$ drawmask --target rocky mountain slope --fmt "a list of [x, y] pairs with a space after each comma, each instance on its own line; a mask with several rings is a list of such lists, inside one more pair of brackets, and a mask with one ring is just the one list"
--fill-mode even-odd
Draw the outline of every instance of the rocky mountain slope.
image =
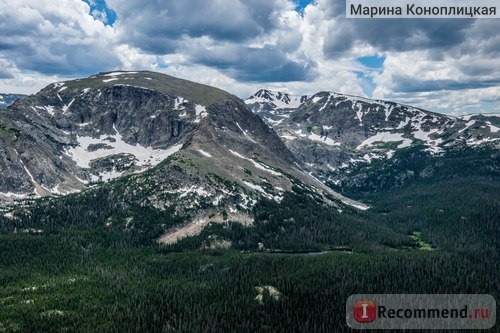
[[6, 94], [0, 93], [0, 110], [2, 110], [6, 108], [19, 99], [25, 97], [25, 95], [19, 94]]
[[[338, 182], [345, 178], [351, 168], [371, 163], [375, 160], [391, 160], [397, 152], [411, 147], [422, 150], [431, 155], [439, 155], [451, 150], [466, 147], [488, 146], [498, 150], [500, 146], [500, 117], [478, 115], [459, 118], [431, 112], [405, 105], [381, 100], [374, 100], [328, 92], [321, 92], [309, 97], [291, 96], [283, 93], [261, 90], [245, 102], [273, 128], [283, 140], [288, 149], [306, 165], [305, 169], [324, 181]], [[286, 101], [295, 101], [295, 103], [276, 103], [277, 96], [286, 96]]]
[[166, 238], [165, 242], [175, 240], [177, 236], [198, 232], [209, 221], [234, 219], [244, 222], [252, 222], [251, 209], [261, 197], [279, 202], [287, 191], [307, 191], [318, 200], [338, 207], [351, 206], [365, 210], [367, 206], [336, 193], [303, 170], [304, 166], [285, 146], [278, 136], [238, 98], [218, 89], [152, 72], [113, 72], [103, 73], [84, 79], [51, 84], [36, 94], [18, 101], [0, 114], [0, 199], [5, 203], [43, 196], [66, 194], [96, 187], [100, 183], [133, 175], [126, 179], [126, 186], [114, 191], [118, 200], [164, 210], [173, 208], [178, 215], [190, 215], [193, 221]]
[[[170, 244], [179, 237], [198, 233], [210, 222], [234, 221], [253, 223], [252, 210], [259, 200], [266, 199], [280, 203], [287, 192], [299, 193], [326, 205], [332, 205], [341, 211], [347, 207], [365, 210], [367, 205], [348, 198], [333, 190], [344, 190], [343, 184], [389, 182], [382, 178], [394, 173], [399, 180], [414, 172], [406, 167], [412, 160], [427, 161], [425, 156], [438, 157], [467, 147], [476, 152], [487, 146], [491, 162], [498, 159], [490, 153], [499, 151], [500, 119], [494, 116], [474, 115], [458, 118], [430, 112], [400, 104], [326, 92], [321, 92], [311, 96], [294, 96], [284, 93], [261, 90], [245, 102], [222, 90], [153, 72], [120, 72], [99, 73], [88, 78], [51, 84], [36, 94], [19, 100], [0, 113], [0, 205], [29, 203], [31, 199], [79, 192], [85, 199], [103, 188], [110, 201], [123, 206], [148, 207], [184, 218], [187, 222], [168, 231], [161, 240]], [[423, 164], [421, 174], [431, 172]], [[401, 151], [410, 153], [401, 158]], [[12, 214], [8, 207], [3, 214]]]

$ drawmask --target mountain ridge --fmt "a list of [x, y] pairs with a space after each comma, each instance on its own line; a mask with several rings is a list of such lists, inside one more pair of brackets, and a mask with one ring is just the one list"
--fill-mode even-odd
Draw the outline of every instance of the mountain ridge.
[[[310, 96], [297, 96], [260, 89], [256, 96], [245, 101], [219, 89], [157, 73], [116, 71], [97, 74], [87, 78], [50, 84], [38, 93], [17, 101], [0, 114], [0, 168], [5, 171], [0, 178], [0, 198], [4, 204], [28, 202], [39, 197], [64, 195], [79, 192], [85, 197], [100, 189], [109, 191], [110, 200], [128, 206], [149, 207], [160, 212], [169, 212], [186, 221], [170, 230], [165, 228], [161, 241], [169, 244], [183, 237], [198, 234], [206, 225], [230, 221], [251, 224], [253, 220], [253, 208], [263, 200], [280, 203], [288, 193], [304, 195], [323, 205], [333, 206], [339, 211], [366, 210], [370, 205], [343, 195], [344, 185], [353, 187], [370, 173], [380, 178], [375, 170], [362, 171], [362, 167], [380, 161], [391, 163], [400, 159], [401, 152], [415, 150], [427, 156], [439, 156], [464, 146], [474, 147], [486, 145], [498, 151], [498, 118], [475, 116], [463, 119], [445, 116], [401, 104], [327, 92], [320, 92]], [[397, 179], [408, 179], [414, 171], [405, 169], [396, 174]]]
[[[312, 95], [295, 108], [287, 108], [272, 107], [273, 100], [272, 95], [268, 102], [259, 96], [259, 103], [255, 103], [255, 98], [249, 98], [245, 101], [255, 113], [261, 115], [270, 127], [274, 128], [289, 149], [306, 165], [306, 169], [324, 182], [336, 183], [347, 178], [350, 170], [364, 164], [369, 164], [376, 160], [390, 160], [398, 151], [415, 147], [423, 150], [430, 154], [438, 155], [450, 150], [459, 148], [464, 145], [469, 146], [489, 145], [498, 151], [500, 136], [500, 117], [474, 116], [455, 117], [425, 110], [398, 103], [323, 91]], [[261, 89], [257, 95], [262, 96]]]
[[[0, 138], [4, 142], [0, 168], [11, 171], [0, 178], [0, 196], [7, 204], [15, 199], [23, 200], [83, 191], [83, 195], [91, 195], [94, 187], [104, 186], [109, 189], [117, 202], [153, 208], [162, 211], [173, 209], [176, 215], [187, 217], [186, 223], [171, 230], [161, 239], [165, 242], [171, 242], [182, 236], [200, 232], [207, 223], [235, 220], [251, 224], [253, 207], [260, 200], [265, 199], [280, 202], [286, 192], [306, 191], [320, 202], [342, 208], [368, 209], [367, 205], [339, 194], [308, 173], [271, 128], [258, 116], [251, 112], [242, 100], [218, 89], [150, 72], [118, 72], [97, 74], [89, 78], [51, 84], [38, 93], [15, 103], [0, 115], [0, 122], [4, 124]], [[174, 95], [187, 90], [184, 96]], [[195, 101], [186, 99], [196, 95]]]

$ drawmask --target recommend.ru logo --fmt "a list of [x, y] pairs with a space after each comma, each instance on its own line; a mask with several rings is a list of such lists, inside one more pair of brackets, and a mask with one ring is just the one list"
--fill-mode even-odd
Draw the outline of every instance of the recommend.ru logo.
[[494, 298], [490, 295], [466, 294], [362, 294], [349, 297], [346, 304], [346, 319], [349, 326], [355, 329], [490, 329], [496, 324], [496, 303]]

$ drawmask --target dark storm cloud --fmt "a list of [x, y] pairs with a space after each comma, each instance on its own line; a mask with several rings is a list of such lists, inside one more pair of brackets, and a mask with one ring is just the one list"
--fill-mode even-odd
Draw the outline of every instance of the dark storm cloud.
[[145, 2], [141, 0], [120, 1], [116, 0], [107, 0], [108, 5], [116, 11], [118, 19], [117, 24], [121, 31], [123, 40], [152, 54], [162, 54], [173, 51], [177, 40], [182, 37], [190, 37], [195, 38], [203, 36], [208, 36], [215, 40], [236, 42], [240, 42], [263, 34], [272, 30], [277, 24], [276, 14], [285, 8], [286, 1], [255, 0], [251, 1], [237, 0], [228, 1], [222, 0], [215, 0], [211, 1], [201, 0], [171, 1], [154, 0]]
[[428, 49], [447, 50], [464, 42], [466, 38], [467, 29], [472, 25], [474, 21], [469, 19], [430, 19], [426, 20], [408, 19], [357, 19], [355, 20], [343, 20], [339, 28], [328, 35], [325, 41], [324, 51], [327, 56], [334, 57], [349, 52], [355, 42], [365, 42], [384, 52], [393, 51], [430, 50]]
[[496, 61], [490, 61], [486, 59], [480, 62], [478, 61], [469, 62], [459, 65], [458, 67], [462, 73], [468, 76], [479, 76], [490, 77], [495, 75], [500, 77], [500, 69], [498, 66], [500, 62]]
[[313, 79], [314, 75], [312, 70], [313, 66], [312, 66], [298, 62], [290, 61], [282, 62], [273, 67], [263, 71], [247, 71], [243, 70], [237, 71], [235, 76], [238, 80], [253, 82], [279, 82], [302, 81], [309, 81]]
[[1, 53], [11, 59], [14, 59], [18, 68], [22, 70], [29, 70], [48, 75], [86, 75], [93, 74], [104, 69], [119, 66], [120, 62], [117, 57], [104, 48], [98, 47], [79, 46], [67, 45], [63, 43], [47, 43], [49, 44], [41, 47], [28, 46], [24, 47], [20, 46]]
[[345, 19], [345, 1], [321, 2], [320, 7], [328, 18], [334, 19], [337, 23], [333, 29], [325, 38], [324, 51], [328, 57], [337, 57], [349, 52], [353, 45], [358, 42], [366, 43], [384, 52], [393, 51], [427, 50], [434, 49], [446, 50], [465, 41], [467, 31], [476, 21], [472, 19]]
[[279, 24], [279, 15], [285, 10], [294, 8], [293, 3], [285, 0], [255, 0], [251, 1], [241, 0], [212, 0], [165, 1], [157, 0], [147, 2], [136, 0], [127, 1], [107, 0], [108, 5], [117, 13], [118, 19], [116, 25], [122, 41], [139, 48], [149, 54], [160, 55], [178, 53], [186, 55], [189, 62], [223, 70], [226, 74], [238, 80], [259, 82], [296, 81], [309, 80], [313, 66], [305, 62], [288, 59], [287, 53], [292, 53], [300, 46], [301, 36], [295, 37], [288, 35], [278, 42], [278, 46], [249, 47], [244, 45], [253, 38], [267, 36], [277, 29]]
[[30, 55], [19, 55], [18, 57], [21, 68], [39, 72], [44, 74], [53, 75], [90, 75], [108, 68], [116, 67], [121, 62], [113, 56], [109, 57], [99, 55], [105, 55], [109, 52], [106, 49], [94, 46], [90, 50], [84, 46], [80, 46], [68, 48], [66, 45], [59, 45], [51, 45], [50, 50], [36, 49], [34, 54]]
[[13, 74], [8, 71], [4, 69], [1, 69], [0, 67], [0, 79], [9, 79], [14, 77]]
[[454, 80], [419, 80], [412, 76], [396, 75], [392, 77], [395, 88], [396, 91], [406, 93], [414, 93], [431, 91], [450, 90], [457, 90], [474, 89], [494, 87], [500, 85], [500, 79], [474, 80], [469, 80], [465, 82], [462, 82]]
[[190, 51], [192, 61], [204, 65], [224, 70], [229, 75], [239, 80], [257, 82], [275, 82], [306, 81], [313, 78], [314, 64], [310, 64], [304, 61], [295, 61], [288, 59], [285, 53], [278, 48], [269, 46], [261, 48], [244, 47], [232, 44], [216, 47], [208, 49], [200, 48]]

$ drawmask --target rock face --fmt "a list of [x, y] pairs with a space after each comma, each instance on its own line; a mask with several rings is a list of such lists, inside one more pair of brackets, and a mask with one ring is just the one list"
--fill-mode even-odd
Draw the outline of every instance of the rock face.
[[328, 92], [321, 92], [307, 98], [287, 96], [287, 100], [295, 100], [299, 105], [290, 105], [272, 106], [277, 96], [285, 96], [281, 93], [260, 90], [257, 94], [244, 101], [273, 128], [283, 140], [288, 149], [305, 164], [305, 169], [324, 181], [329, 180], [334, 182], [345, 176], [351, 167], [360, 164], [369, 164], [375, 160], [391, 159], [397, 151], [409, 148], [420, 148], [429, 154], [438, 155], [450, 150], [465, 146], [474, 147], [487, 145], [497, 150], [500, 148], [500, 118], [493, 116], [489, 117], [480, 115], [457, 118], [387, 101], [374, 100]]
[[365, 210], [366, 206], [339, 195], [305, 172], [301, 164], [273, 131], [238, 98], [218, 89], [152, 72], [114, 72], [100, 74], [84, 79], [51, 84], [36, 94], [18, 101], [0, 114], [0, 200], [7, 203], [15, 199], [62, 194], [78, 191], [94, 184], [130, 175], [124, 194], [130, 201], [163, 209], [174, 206], [179, 214], [189, 211], [200, 211], [201, 217], [214, 210], [222, 209], [235, 214], [248, 213], [260, 197], [280, 201], [285, 191], [292, 191], [295, 186], [307, 189], [330, 204], [347, 204]]
[[80, 189], [89, 182], [114, 178], [127, 173], [141, 171], [157, 164], [170, 154], [178, 150], [205, 114], [201, 111], [204, 107], [180, 98], [141, 86], [141, 82], [137, 82], [138, 86], [113, 83], [144, 80], [144, 76], [137, 76], [138, 80], [132, 78], [138, 74], [108, 73], [88, 79], [52, 84], [37, 94], [19, 101], [0, 114], [3, 134], [0, 138], [5, 149], [0, 166], [1, 170], [12, 170], [11, 174], [0, 179], [0, 192], [13, 194], [17, 196], [32, 193], [43, 195], [50, 193], [64, 193]]

